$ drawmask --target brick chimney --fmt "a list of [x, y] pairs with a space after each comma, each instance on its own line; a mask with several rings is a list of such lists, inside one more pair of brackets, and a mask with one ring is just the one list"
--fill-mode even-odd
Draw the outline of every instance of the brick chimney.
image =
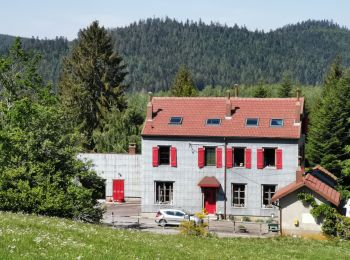
[[296, 171], [296, 183], [302, 182], [303, 180], [304, 173], [304, 169], [300, 167], [298, 167], [298, 169]]
[[293, 121], [297, 124], [299, 124], [301, 121], [301, 109], [300, 96], [300, 92], [301, 92], [299, 88], [297, 88], [296, 92], [296, 96], [297, 102], [296, 100], [295, 115], [295, 121]]
[[147, 121], [152, 121], [153, 119], [153, 103], [152, 105], [153, 93], [151, 92], [147, 93], [149, 94], [149, 101], [147, 105], [147, 110], [146, 115]]
[[225, 118], [227, 119], [231, 119], [232, 117], [232, 107], [230, 97], [230, 92], [228, 89], [227, 94], [228, 94], [227, 97], [226, 103], [225, 105], [226, 107], [225, 112], [226, 110], [225, 114]]
[[133, 155], [137, 154], [136, 153], [136, 144], [134, 143], [130, 143], [128, 149], [128, 154]]

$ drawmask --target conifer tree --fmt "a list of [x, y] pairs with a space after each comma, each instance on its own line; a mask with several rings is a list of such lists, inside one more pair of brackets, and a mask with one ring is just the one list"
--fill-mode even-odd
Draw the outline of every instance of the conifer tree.
[[266, 89], [261, 82], [260, 84], [259, 82], [258, 88], [257, 86], [253, 94], [253, 97], [258, 98], [264, 98], [268, 97], [268, 93]]
[[348, 119], [350, 116], [350, 71], [344, 74], [339, 68], [337, 60], [332, 66], [326, 77], [323, 95], [311, 118], [306, 149], [308, 162], [312, 165], [319, 164], [339, 176], [341, 172], [341, 166], [343, 161], [347, 159], [347, 155], [345, 152], [345, 148], [350, 142], [349, 134], [350, 126]]
[[292, 84], [291, 77], [289, 73], [285, 73], [283, 76], [282, 82], [279, 89], [278, 90], [278, 97], [285, 98], [291, 97]]
[[124, 95], [124, 91], [126, 87], [123, 83], [126, 75], [125, 66], [121, 57], [114, 51], [112, 38], [104, 27], [100, 27], [97, 21], [94, 21], [89, 27], [80, 31], [78, 39], [73, 48], [69, 57], [64, 60], [62, 73], [59, 86], [63, 104], [72, 117], [72, 121], [79, 126], [81, 131], [85, 137], [84, 147], [88, 150], [94, 149], [93, 132], [97, 129], [102, 129], [104, 121], [114, 108], [122, 112], [127, 106]]
[[186, 66], [182, 65], [177, 73], [175, 77], [174, 82], [171, 88], [171, 93], [173, 96], [184, 97], [197, 96], [198, 91], [195, 86], [190, 72]]

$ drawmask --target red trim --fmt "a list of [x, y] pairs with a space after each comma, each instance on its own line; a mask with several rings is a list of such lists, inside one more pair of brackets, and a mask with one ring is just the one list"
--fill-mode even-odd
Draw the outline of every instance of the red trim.
[[226, 151], [226, 167], [228, 168], [232, 168], [233, 166], [233, 149], [231, 148], [227, 148]]
[[153, 167], [158, 167], [159, 163], [159, 147], [153, 147], [152, 150], [152, 163]]
[[252, 150], [247, 148], [245, 150], [245, 168], [250, 169], [251, 169], [251, 156]]
[[198, 148], [198, 166], [199, 168], [203, 168], [204, 166], [204, 153], [205, 149], [203, 147], [199, 147], [201, 148]]
[[218, 148], [220, 147], [216, 148], [216, 167], [218, 168], [222, 168], [222, 148]]
[[282, 149], [276, 149], [276, 169], [282, 169]]
[[171, 146], [170, 151], [171, 167], [177, 167], [177, 151], [176, 147], [172, 147]]
[[264, 150], [262, 149], [257, 149], [257, 169], [263, 169], [264, 167]]

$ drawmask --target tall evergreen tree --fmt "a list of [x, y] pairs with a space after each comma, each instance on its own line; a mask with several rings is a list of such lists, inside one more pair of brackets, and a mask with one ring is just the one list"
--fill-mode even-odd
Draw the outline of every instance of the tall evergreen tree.
[[127, 85], [123, 84], [126, 75], [125, 66], [121, 57], [114, 51], [112, 38], [104, 27], [100, 27], [97, 21], [94, 21], [89, 27], [80, 31], [78, 39], [72, 50], [70, 56], [64, 60], [62, 73], [59, 86], [63, 103], [75, 124], [79, 126], [85, 137], [84, 147], [88, 150], [94, 149], [93, 132], [97, 129], [102, 129], [104, 120], [113, 109], [123, 111], [127, 105], [124, 95], [124, 91]]
[[255, 91], [254, 89], [253, 97], [258, 98], [264, 98], [268, 97], [268, 93], [266, 89], [263, 85], [262, 83], [259, 83], [258, 87], [256, 87]]
[[283, 76], [282, 82], [279, 89], [278, 90], [278, 97], [284, 98], [291, 97], [292, 84], [291, 77], [289, 73], [285, 73]]
[[345, 147], [350, 144], [349, 134], [350, 126], [348, 119], [350, 116], [350, 74], [349, 70], [343, 77], [343, 72], [339, 73], [334, 73], [335, 69], [332, 69], [338, 65], [333, 65], [328, 73], [325, 81], [324, 92], [316, 110], [314, 109], [310, 124], [306, 149], [308, 162], [312, 165], [319, 164], [338, 175], [340, 175], [342, 162], [347, 158], [345, 151]]
[[171, 94], [174, 96], [179, 96], [177, 97], [186, 96], [184, 97], [197, 96], [198, 91], [195, 86], [190, 72], [186, 66], [182, 65], [176, 75], [173, 84], [171, 88]]

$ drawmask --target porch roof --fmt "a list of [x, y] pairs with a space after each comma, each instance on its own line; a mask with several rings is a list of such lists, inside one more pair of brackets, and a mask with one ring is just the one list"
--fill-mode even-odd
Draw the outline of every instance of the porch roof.
[[221, 184], [220, 183], [217, 179], [216, 177], [212, 176], [210, 177], [206, 176], [202, 178], [202, 179], [198, 184], [199, 187], [206, 188], [219, 188]]

